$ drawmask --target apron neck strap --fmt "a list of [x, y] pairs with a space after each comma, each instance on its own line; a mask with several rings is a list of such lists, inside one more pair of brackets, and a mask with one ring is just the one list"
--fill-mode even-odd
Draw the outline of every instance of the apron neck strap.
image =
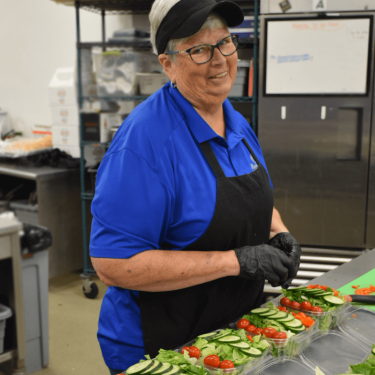
[[207, 161], [209, 164], [217, 179], [221, 178], [225, 178], [225, 175], [215, 155], [209, 142], [210, 141], [207, 141], [200, 144], [201, 149], [205, 156]]

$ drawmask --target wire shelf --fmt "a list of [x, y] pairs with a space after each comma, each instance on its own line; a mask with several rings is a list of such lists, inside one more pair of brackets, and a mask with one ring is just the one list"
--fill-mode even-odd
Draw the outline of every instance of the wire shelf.
[[[124, 1], [114, 0], [101, 1], [97, 0], [98, 1], [80, 1], [80, 8], [89, 11], [96, 13], [101, 13], [104, 9], [108, 15], [125, 14], [148, 14], [154, 1], [155, 0], [128, 0]], [[254, 0], [235, 0], [233, 1], [242, 7], [249, 8], [253, 9], [254, 5]]]
[[[90, 49], [94, 47], [100, 47], [104, 49], [113, 48], [134, 48], [138, 50], [143, 50], [152, 51], [152, 46], [150, 40], [144, 41], [115, 41], [103, 42], [99, 41], [95, 42], [85, 42], [77, 43], [77, 47], [81, 49]], [[239, 40], [238, 48], [248, 48], [255, 43], [255, 38], [245, 38]]]

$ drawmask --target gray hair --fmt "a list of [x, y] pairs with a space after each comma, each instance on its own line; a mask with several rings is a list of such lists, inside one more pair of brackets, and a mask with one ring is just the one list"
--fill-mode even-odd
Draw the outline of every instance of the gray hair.
[[[159, 27], [162, 21], [169, 11], [179, 0], [155, 0], [153, 4], [149, 16], [150, 26], [150, 38], [152, 45], [154, 54], [159, 55], [156, 47], [156, 34]], [[188, 37], [180, 39], [171, 39], [168, 43], [164, 52], [170, 51], [174, 51], [177, 45], [184, 43], [191, 39], [195, 35], [207, 28], [209, 28], [213, 30], [219, 28], [227, 28], [227, 24], [225, 20], [219, 15], [215, 13], [211, 13], [206, 20], [198, 32]], [[176, 57], [172, 54], [172, 58]]]

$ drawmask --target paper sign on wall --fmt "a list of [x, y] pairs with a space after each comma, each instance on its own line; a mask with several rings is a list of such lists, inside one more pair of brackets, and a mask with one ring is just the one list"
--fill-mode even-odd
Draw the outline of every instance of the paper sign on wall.
[[327, 1], [329, 0], [312, 0], [313, 5], [312, 10], [315, 11], [323, 11], [327, 9]]

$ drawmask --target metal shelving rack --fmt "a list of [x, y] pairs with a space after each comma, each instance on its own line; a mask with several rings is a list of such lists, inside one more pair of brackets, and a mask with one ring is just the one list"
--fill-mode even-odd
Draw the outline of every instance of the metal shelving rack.
[[[148, 98], [145, 96], [125, 96], [113, 97], [83, 96], [81, 76], [81, 50], [96, 47], [101, 47], [104, 51], [109, 48], [120, 48], [133, 47], [138, 50], [151, 51], [151, 43], [142, 41], [134, 43], [126, 42], [107, 42], [105, 32], [105, 16], [116, 14], [148, 14], [154, 0], [109, 0], [101, 1], [82, 0], [75, 2], [76, 15], [77, 59], [78, 87], [78, 98], [79, 108], [82, 109], [83, 100], [93, 100], [98, 99], [103, 100], [142, 101]], [[81, 152], [80, 165], [81, 195], [82, 223], [84, 267], [81, 277], [83, 280], [83, 292], [87, 298], [95, 298], [98, 293], [98, 287], [90, 278], [97, 273], [89, 263], [89, 255], [87, 229], [86, 203], [94, 198], [94, 193], [86, 191], [84, 149], [85, 145], [99, 143], [83, 141], [83, 132], [82, 119], [80, 115], [80, 148]], [[249, 8], [253, 10], [254, 18], [254, 38], [250, 38], [239, 43], [239, 48], [249, 48], [252, 44], [253, 48], [253, 97], [227, 97], [232, 103], [247, 103], [252, 104], [252, 126], [255, 132], [257, 132], [257, 86], [258, 64], [258, 30], [259, 0], [235, 0], [234, 2], [244, 8]], [[102, 41], [94, 42], [81, 42], [80, 25], [80, 10], [90, 11], [101, 15], [102, 31]], [[109, 143], [101, 144], [108, 149]]]

